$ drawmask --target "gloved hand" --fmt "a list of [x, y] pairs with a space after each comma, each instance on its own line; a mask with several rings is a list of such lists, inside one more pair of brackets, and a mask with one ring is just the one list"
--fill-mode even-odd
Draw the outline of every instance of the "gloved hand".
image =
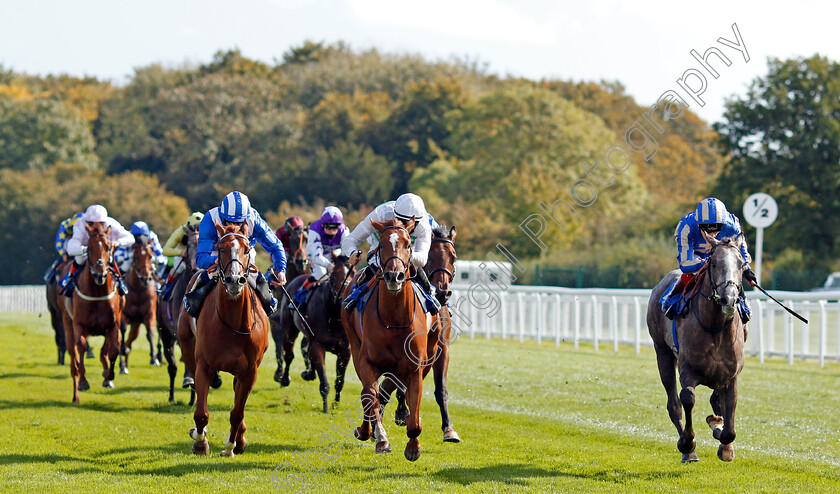
[[350, 254], [348, 263], [353, 266], [354, 266], [360, 261], [362, 252], [357, 250], [355, 251], [354, 251]]
[[749, 268], [743, 272], [743, 280], [747, 282], [750, 286], [756, 286], [757, 284], [757, 279], [755, 273]]
[[282, 286], [286, 284], [285, 272], [277, 272], [272, 269], [266, 271], [264, 276], [271, 286]]

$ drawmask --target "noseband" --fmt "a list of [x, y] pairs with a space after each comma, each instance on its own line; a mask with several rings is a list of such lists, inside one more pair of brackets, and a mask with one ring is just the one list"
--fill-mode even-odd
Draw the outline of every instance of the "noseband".
[[[236, 257], [232, 257], [225, 265], [221, 267], [219, 276], [221, 283], [227, 287], [225, 280], [228, 269], [234, 262], [239, 263], [242, 267], [246, 278], [248, 274], [248, 267]], [[231, 232], [224, 235], [219, 239], [218, 243], [221, 244], [222, 240], [230, 236], [242, 238], [244, 240], [246, 247], [246, 251], [250, 251], [251, 248], [249, 239], [245, 236], [239, 233]], [[218, 258], [221, 259], [222, 248], [219, 244], [218, 251]]]
[[[382, 278], [384, 274], [384, 270], [388, 263], [393, 259], [397, 259], [402, 263], [404, 267], [404, 271], [407, 275], [409, 271], [409, 266], [407, 262], [397, 255], [393, 255], [381, 263], [380, 269], [376, 276]], [[394, 229], [403, 231], [410, 236], [410, 234], [407, 229], [401, 226], [394, 225], [385, 227], [382, 231], [380, 238], [384, 238], [385, 232], [390, 229]], [[408, 276], [405, 277], [409, 278]], [[380, 249], [381, 252], [381, 246]]]
[[[435, 269], [428, 273], [428, 277], [431, 278], [436, 272], [441, 271], [449, 275], [449, 281], [451, 284], [454, 280], [454, 267], [451, 271], [445, 267], [440, 267]], [[433, 238], [431, 243], [446, 243], [452, 245], [454, 249], [454, 242], [448, 239], [442, 238]]]

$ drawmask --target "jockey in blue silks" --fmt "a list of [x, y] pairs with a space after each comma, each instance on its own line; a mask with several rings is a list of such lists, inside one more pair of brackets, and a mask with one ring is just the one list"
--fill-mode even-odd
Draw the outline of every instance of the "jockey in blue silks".
[[[678, 251], [677, 258], [682, 275], [664, 294], [660, 301], [664, 312], [671, 320], [675, 317], [683, 290], [705, 264], [713, 249], [707, 238], [723, 239], [728, 238], [734, 239], [743, 234], [738, 218], [727, 210], [721, 200], [710, 197], [701, 201], [695, 210], [682, 217], [674, 233]], [[743, 279], [752, 286], [756, 286], [756, 277], [750, 267], [751, 257], [747, 249], [746, 240], [740, 243], [741, 256], [744, 260], [744, 270]], [[743, 295], [739, 299], [742, 319], [745, 323], [749, 320], [750, 310], [748, 303]]]
[[[163, 251], [158, 237], [150, 228], [146, 222], [142, 221], [136, 221], [131, 225], [130, 232], [135, 237], [135, 243], [147, 243], [151, 245], [154, 257], [154, 261], [160, 266], [165, 265], [168, 259], [163, 255]], [[120, 247], [114, 252], [115, 261], [123, 273], [127, 273], [130, 268], [133, 257], [133, 250], [129, 247]]]
[[[251, 246], [250, 257], [252, 266], [256, 255], [254, 248], [255, 241], [261, 245], [270, 256], [277, 276], [276, 284], [281, 285], [285, 284], [286, 255], [282, 245], [273, 230], [251, 206], [248, 197], [239, 191], [235, 191], [226, 195], [220, 206], [207, 211], [199, 225], [199, 236], [195, 261], [197, 266], [202, 270], [192, 290], [184, 297], [184, 306], [187, 314], [194, 318], [198, 317], [203, 301], [214, 285], [207, 270], [218, 261], [216, 246], [219, 239], [215, 224], [219, 223], [223, 225], [234, 223], [238, 224], [247, 223]], [[267, 314], [271, 315], [277, 308], [277, 301], [269, 287], [269, 281], [255, 268], [249, 267], [248, 283], [253, 287]]]

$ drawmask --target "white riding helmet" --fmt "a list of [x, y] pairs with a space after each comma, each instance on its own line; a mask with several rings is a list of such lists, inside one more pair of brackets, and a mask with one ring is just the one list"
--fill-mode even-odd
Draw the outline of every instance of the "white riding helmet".
[[107, 221], [108, 215], [106, 208], [103, 205], [95, 204], [88, 207], [84, 215], [84, 221], [89, 222], [103, 222]]
[[426, 219], [426, 210], [422, 199], [415, 194], [407, 193], [398, 197], [394, 205], [395, 216], [402, 220], [408, 220], [414, 217], [415, 221], [418, 223]]

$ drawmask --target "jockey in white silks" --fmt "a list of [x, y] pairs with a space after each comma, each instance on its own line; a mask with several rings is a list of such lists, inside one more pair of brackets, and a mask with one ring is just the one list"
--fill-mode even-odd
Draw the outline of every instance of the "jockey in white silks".
[[[73, 227], [73, 234], [66, 244], [67, 256], [74, 256], [74, 261], [69, 272], [59, 282], [59, 287], [64, 295], [70, 295], [74, 286], [75, 274], [87, 259], [87, 245], [90, 238], [85, 225], [96, 223], [104, 223], [109, 242], [116, 243], [119, 247], [127, 247], [133, 245], [135, 237], [116, 220], [108, 216], [106, 207], [96, 204], [88, 207], [84, 214], [83, 221], [76, 221]], [[121, 295], [127, 294], [127, 287], [120, 274], [115, 272], [117, 287]]]
[[378, 206], [344, 238], [341, 244], [342, 252], [349, 253], [350, 262], [354, 264], [360, 259], [359, 247], [366, 239], [371, 246], [368, 252], [368, 265], [362, 272], [352, 292], [345, 301], [344, 308], [349, 311], [353, 310], [364, 290], [365, 285], [380, 268], [380, 261], [377, 249], [379, 242], [379, 234], [370, 221], [382, 222], [395, 218], [401, 220], [405, 226], [413, 217], [415, 222], [413, 231], [409, 232], [412, 242], [410, 262], [416, 269], [416, 276], [426, 293], [437, 305], [429, 310], [434, 314], [441, 308], [434, 296], [433, 289], [423, 269], [427, 261], [431, 245], [432, 229], [423, 201], [418, 195], [407, 193], [398, 197], [396, 201], [389, 201]]

